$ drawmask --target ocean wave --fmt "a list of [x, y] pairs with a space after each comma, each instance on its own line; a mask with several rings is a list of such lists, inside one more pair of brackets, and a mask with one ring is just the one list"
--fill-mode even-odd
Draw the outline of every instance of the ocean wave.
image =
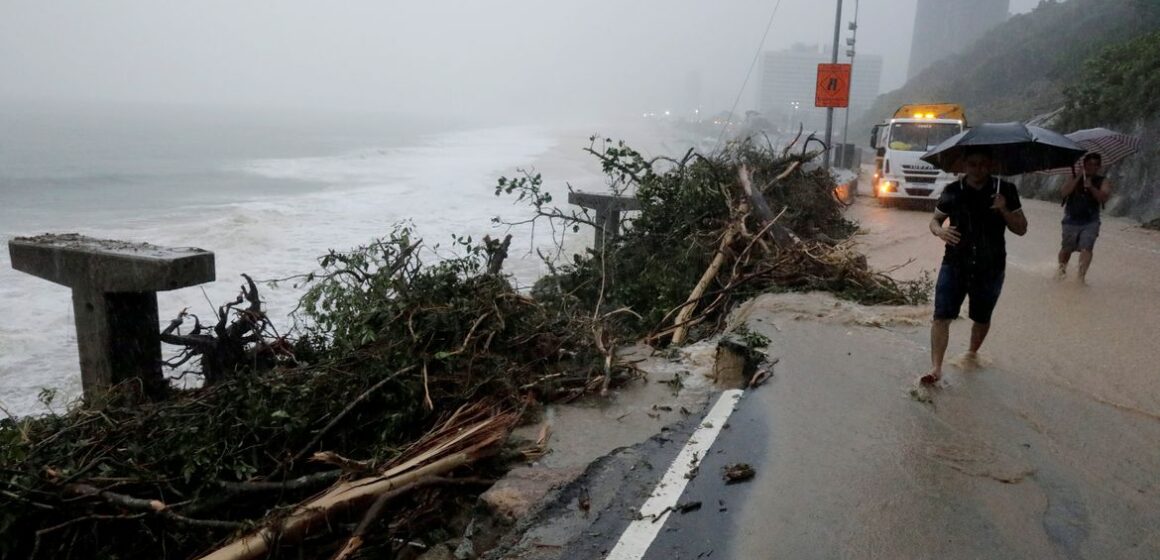
[[240, 166], [243, 171], [267, 178], [320, 182], [335, 186], [353, 187], [372, 185], [381, 186], [414, 181], [439, 183], [457, 179], [470, 179], [496, 171], [496, 163], [526, 160], [550, 149], [555, 142], [545, 130], [535, 127], [504, 127], [441, 134], [425, 137], [418, 145], [406, 147], [376, 148], [329, 156], [259, 159], [246, 162]]

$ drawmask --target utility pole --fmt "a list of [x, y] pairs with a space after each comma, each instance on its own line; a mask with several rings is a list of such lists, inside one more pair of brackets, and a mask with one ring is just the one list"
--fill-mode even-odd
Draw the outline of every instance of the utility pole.
[[[851, 93], [853, 90], [853, 71], [855, 57], [857, 48], [856, 41], [860, 0], [855, 0], [855, 11], [854, 20], [849, 23], [848, 28], [852, 33], [851, 38], [847, 39], [848, 50], [846, 54], [850, 58], [851, 70]], [[849, 162], [846, 161], [846, 149], [849, 120], [850, 104], [847, 104], [845, 111], [845, 120], [842, 138], [842, 154], [843, 164], [849, 169]]]
[[[824, 166], [827, 170], [831, 168], [832, 139], [834, 108], [828, 107], [827, 112], [825, 142], [827, 146], [824, 157]], [[838, 58], [838, 53], [841, 25], [841, 13], [843, 0], [837, 0], [831, 63], [836, 65]]]

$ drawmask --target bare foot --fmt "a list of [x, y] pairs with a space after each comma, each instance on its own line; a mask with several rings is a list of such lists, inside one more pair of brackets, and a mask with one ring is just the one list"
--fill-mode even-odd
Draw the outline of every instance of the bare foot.
[[922, 384], [913, 386], [909, 389], [908, 394], [912, 399], [920, 403], [933, 404], [933, 397], [931, 387]]
[[1065, 266], [1060, 266], [1057, 270], [1054, 276], [1055, 280], [1062, 280], [1066, 279], [1067, 275], [1067, 270]]
[[938, 382], [941, 378], [941, 371], [937, 370], [932, 370], [919, 378], [919, 383], [925, 385], [932, 385]]
[[962, 356], [961, 367], [965, 370], [978, 370], [981, 366], [980, 360], [977, 352], [972, 351], [968, 351]]

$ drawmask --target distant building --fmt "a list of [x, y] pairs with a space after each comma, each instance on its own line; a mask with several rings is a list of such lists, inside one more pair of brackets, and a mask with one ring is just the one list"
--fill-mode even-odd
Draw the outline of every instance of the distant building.
[[[824, 130], [826, 109], [814, 107], [817, 70], [817, 64], [831, 62], [830, 52], [814, 47], [798, 45], [788, 50], [764, 53], [761, 69], [761, 80], [758, 91], [758, 107], [768, 120], [781, 129], [796, 129], [799, 123], [803, 124], [806, 130]], [[882, 56], [870, 54], [858, 54], [853, 62], [850, 107], [852, 121], [874, 101], [879, 93], [882, 65]], [[836, 133], [840, 134], [844, 115], [841, 109], [835, 112]], [[838, 62], [849, 62], [848, 58], [840, 57]]]
[[921, 72], [938, 60], [962, 52], [986, 33], [1009, 17], [1010, 0], [918, 0], [908, 70], [908, 79]]

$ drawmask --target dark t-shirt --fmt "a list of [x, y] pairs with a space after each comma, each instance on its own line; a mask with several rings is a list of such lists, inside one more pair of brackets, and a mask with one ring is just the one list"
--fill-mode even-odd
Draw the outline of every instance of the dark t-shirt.
[[[1082, 177], [1074, 190], [1063, 202], [1065, 209], [1064, 217], [1062, 223], [1070, 225], [1085, 225], [1100, 221], [1100, 202], [1083, 187]], [[1104, 176], [1093, 175], [1090, 180], [1095, 188], [1099, 188], [1104, 180]]]
[[965, 178], [950, 184], [944, 189], [936, 206], [938, 211], [949, 216], [949, 225], [956, 227], [961, 237], [960, 242], [956, 246], [947, 245], [943, 262], [956, 265], [969, 266], [977, 270], [998, 272], [1004, 270], [1006, 261], [1005, 241], [1006, 221], [998, 211], [992, 209], [995, 193], [1001, 193], [1005, 197], [1008, 211], [1015, 211], [1021, 209], [1021, 203], [1015, 184], [992, 177], [978, 190], [966, 184]]

